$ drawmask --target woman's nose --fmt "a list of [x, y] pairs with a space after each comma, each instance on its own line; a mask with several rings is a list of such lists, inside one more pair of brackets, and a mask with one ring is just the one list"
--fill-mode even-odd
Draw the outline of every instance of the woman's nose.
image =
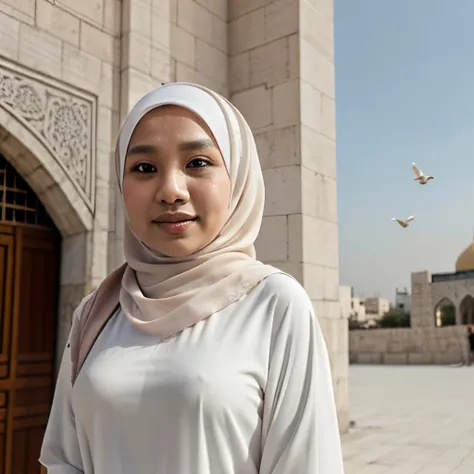
[[163, 178], [159, 184], [157, 192], [157, 200], [171, 204], [180, 201], [185, 202], [189, 200], [189, 194], [186, 177], [183, 172], [176, 171], [172, 171], [163, 176]]

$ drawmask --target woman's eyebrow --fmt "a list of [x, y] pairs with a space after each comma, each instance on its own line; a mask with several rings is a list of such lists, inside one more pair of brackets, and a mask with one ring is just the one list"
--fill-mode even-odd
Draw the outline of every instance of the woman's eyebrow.
[[134, 146], [129, 149], [127, 154], [128, 156], [133, 155], [147, 155], [155, 153], [159, 150], [156, 146], [144, 144], [140, 144], [142, 145], [138, 145]]
[[[180, 143], [179, 148], [180, 151], [193, 151], [216, 147], [214, 143], [211, 139], [207, 138], [189, 141]], [[156, 145], [140, 144], [134, 146], [129, 149], [127, 155], [147, 155], [159, 153], [159, 149]]]
[[190, 151], [201, 150], [207, 148], [214, 148], [216, 147], [214, 143], [211, 139], [207, 138], [202, 139], [194, 140], [180, 143], [179, 148], [182, 151]]

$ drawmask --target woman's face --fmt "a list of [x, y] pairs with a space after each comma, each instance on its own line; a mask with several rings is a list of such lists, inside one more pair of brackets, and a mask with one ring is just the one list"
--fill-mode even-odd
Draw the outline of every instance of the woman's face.
[[129, 143], [123, 178], [123, 196], [130, 225], [136, 235], [147, 245], [161, 254], [172, 257], [184, 257], [193, 254], [211, 243], [218, 235], [226, 222], [231, 190], [231, 182], [222, 155], [207, 125], [189, 110], [175, 106], [162, 106], [151, 111], [142, 118], [136, 128]]

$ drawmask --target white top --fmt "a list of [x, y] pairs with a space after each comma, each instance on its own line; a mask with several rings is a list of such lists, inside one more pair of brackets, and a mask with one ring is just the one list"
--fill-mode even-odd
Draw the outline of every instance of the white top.
[[43, 444], [40, 461], [52, 474], [344, 474], [330, 369], [326, 347], [310, 301], [304, 289], [288, 275], [274, 274], [263, 281], [247, 296], [173, 337], [160, 342], [153, 336], [139, 332], [120, 311], [109, 322], [95, 344], [72, 389], [70, 379], [70, 352], [66, 349], [59, 374], [53, 405]]

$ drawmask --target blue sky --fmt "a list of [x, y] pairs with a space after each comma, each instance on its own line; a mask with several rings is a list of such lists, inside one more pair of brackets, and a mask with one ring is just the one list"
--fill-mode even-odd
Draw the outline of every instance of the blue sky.
[[[410, 286], [410, 272], [427, 269], [432, 272], [453, 271], [456, 257], [473, 239], [474, 229], [474, 0], [335, 0], [335, 50], [340, 270], [341, 284], [352, 284], [358, 293], [367, 296], [377, 294], [394, 300], [395, 287]], [[411, 167], [414, 160], [426, 174], [435, 174], [436, 179], [424, 187], [414, 182]], [[404, 217], [415, 215], [416, 219], [409, 228], [403, 229], [391, 221], [391, 217]]]

